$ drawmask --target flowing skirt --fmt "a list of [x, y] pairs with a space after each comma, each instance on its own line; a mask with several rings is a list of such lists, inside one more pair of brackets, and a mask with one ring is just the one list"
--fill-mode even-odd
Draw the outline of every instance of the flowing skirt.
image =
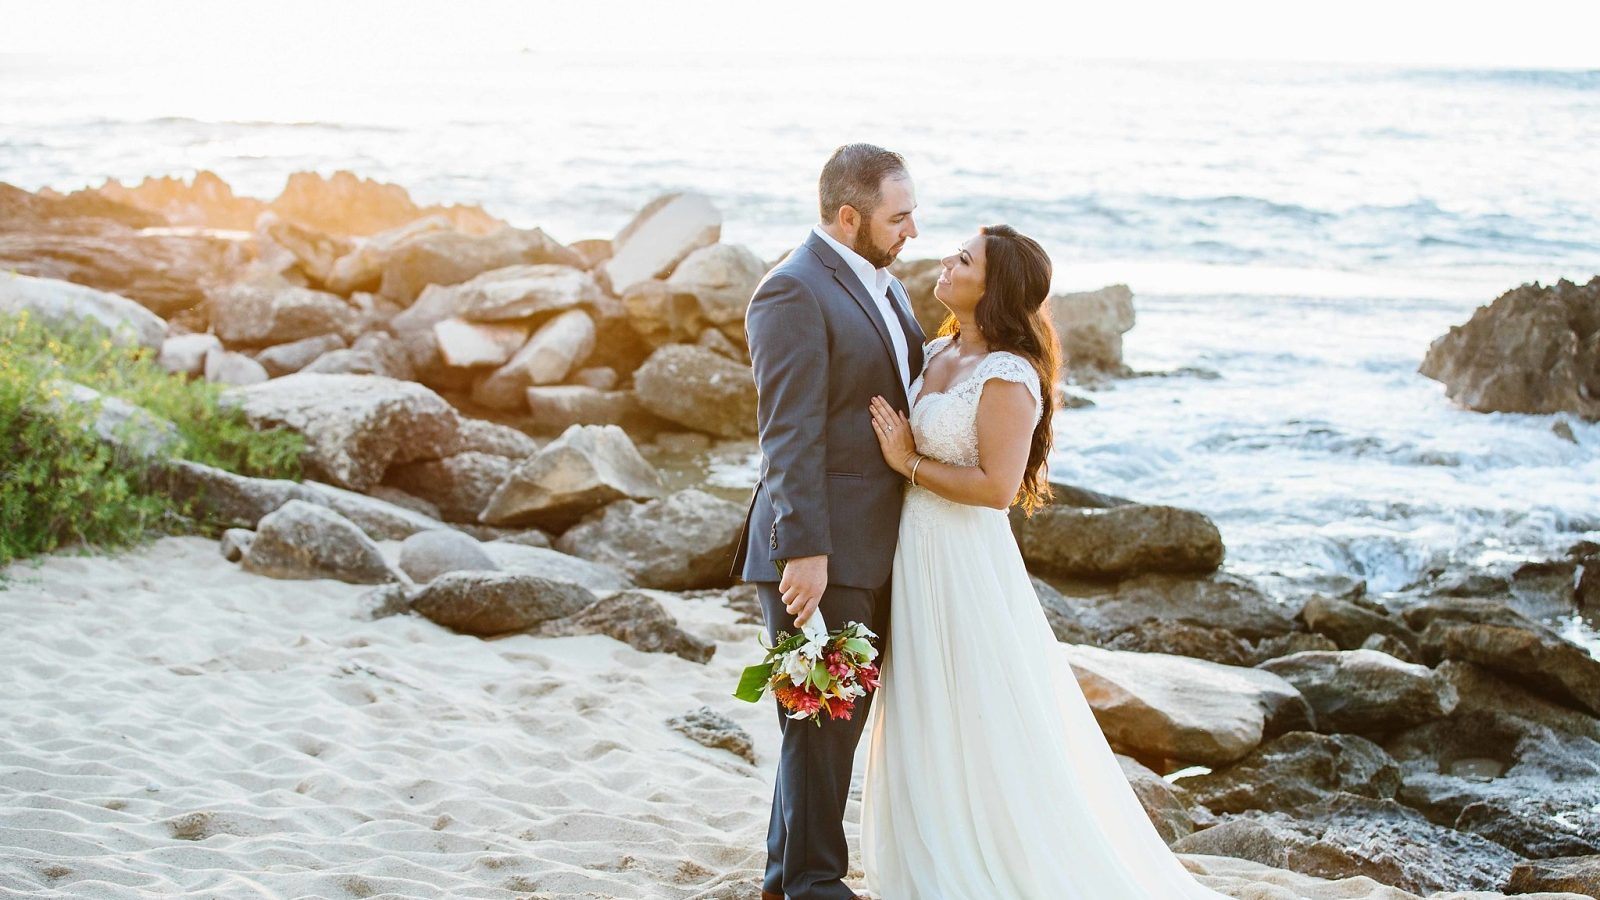
[[864, 787], [862, 850], [868, 888], [884, 900], [1215, 900], [1227, 897], [1197, 882], [1160, 838], [1128, 783], [1046, 620], [1003, 511], [950, 503], [920, 488], [908, 490], [893, 571], [892, 617], [882, 685], [876, 698]]

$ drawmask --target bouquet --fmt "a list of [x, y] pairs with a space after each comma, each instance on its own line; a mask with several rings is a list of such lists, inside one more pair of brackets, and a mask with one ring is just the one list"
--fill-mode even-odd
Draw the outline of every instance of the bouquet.
[[769, 688], [788, 712], [790, 720], [810, 719], [820, 727], [823, 712], [831, 719], [850, 719], [857, 699], [879, 686], [879, 670], [873, 662], [878, 652], [869, 641], [875, 634], [860, 623], [852, 622], [829, 634], [820, 611], [815, 611], [798, 634], [779, 632], [774, 646], [761, 645], [767, 650], [764, 662], [745, 668], [734, 697], [750, 702], [758, 702]]

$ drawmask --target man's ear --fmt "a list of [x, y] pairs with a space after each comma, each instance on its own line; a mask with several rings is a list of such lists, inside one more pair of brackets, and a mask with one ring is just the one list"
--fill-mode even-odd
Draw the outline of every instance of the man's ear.
[[859, 232], [862, 225], [862, 218], [858, 211], [852, 206], [845, 204], [840, 207], [837, 220], [840, 228], [848, 238], [853, 240]]

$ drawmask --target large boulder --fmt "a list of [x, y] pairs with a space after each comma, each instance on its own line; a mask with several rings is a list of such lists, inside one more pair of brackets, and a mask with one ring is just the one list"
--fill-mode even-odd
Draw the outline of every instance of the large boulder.
[[541, 628], [541, 633], [550, 636], [567, 636], [602, 634], [627, 644], [642, 652], [660, 652], [671, 653], [692, 662], [706, 663], [717, 649], [714, 643], [685, 632], [657, 599], [643, 592], [629, 591], [615, 594], [598, 601], [572, 616], [547, 622]]
[[325, 285], [327, 290], [347, 296], [357, 291], [374, 292], [380, 289], [384, 262], [394, 249], [423, 234], [451, 229], [450, 221], [441, 216], [430, 216], [353, 241], [352, 249], [334, 262]]
[[554, 264], [576, 268], [582, 265], [579, 257], [539, 229], [505, 228], [490, 234], [475, 236], [453, 231], [431, 231], [395, 246], [384, 259], [379, 295], [402, 306], [409, 306], [428, 285], [455, 285], [489, 271], [510, 266], [534, 264]]
[[1545, 628], [1529, 628], [1510, 625], [1482, 624], [1436, 619], [1428, 625], [1421, 638], [1421, 650], [1424, 661], [1432, 665], [1444, 659], [1463, 660], [1483, 665], [1558, 701], [1574, 705], [1592, 714], [1600, 714], [1600, 663], [1582, 647]]
[[335, 333], [347, 340], [355, 337], [363, 326], [365, 318], [360, 310], [337, 295], [287, 284], [259, 283], [236, 283], [214, 290], [210, 296], [209, 310], [214, 333], [229, 345], [265, 346], [293, 342]]
[[713, 435], [732, 438], [753, 436], [756, 432], [756, 389], [750, 368], [702, 347], [674, 343], [657, 349], [635, 373], [635, 393], [641, 405], [656, 416]]
[[530, 532], [483, 543], [482, 548], [502, 571], [534, 575], [551, 580], [577, 584], [594, 591], [613, 591], [636, 587], [629, 576], [616, 568], [559, 552], [548, 547], [525, 543]]
[[562, 552], [614, 566], [628, 573], [640, 586], [674, 591], [721, 586], [728, 582], [728, 573], [745, 511], [739, 505], [692, 488], [649, 502], [618, 501], [588, 516], [557, 539], [555, 547]]
[[392, 466], [385, 477], [385, 483], [425, 500], [438, 508], [442, 517], [451, 522], [476, 523], [494, 495], [516, 466], [516, 462], [503, 456], [470, 451], [439, 459]]
[[499, 567], [476, 539], [456, 531], [446, 530], [420, 532], [405, 539], [400, 546], [398, 565], [403, 572], [418, 584], [425, 584], [446, 573], [456, 571], [497, 571]]
[[1113, 651], [1087, 646], [1062, 644], [1059, 649], [1066, 657], [1111, 746], [1161, 771], [1170, 771], [1170, 760], [1221, 766], [1242, 759], [1270, 735], [1309, 726], [1312, 713], [1297, 690], [1279, 676], [1260, 670], [1225, 666], [1201, 660], [1165, 655]]
[[1506, 292], [1486, 307], [1480, 307], [1465, 325], [1455, 327], [1432, 343], [1418, 372], [1443, 383], [1450, 398], [1472, 410], [1543, 414], [1569, 411], [1591, 421], [1600, 420], [1600, 279], [1598, 275], [1582, 287], [1563, 279], [1549, 288], [1533, 283]]
[[442, 457], [455, 444], [458, 419], [452, 406], [424, 386], [378, 376], [298, 373], [264, 383], [231, 389], [223, 394], [223, 402], [239, 407], [253, 426], [259, 429], [285, 427], [304, 435], [306, 446], [302, 461], [312, 476], [352, 490], [365, 490], [379, 483], [389, 465]]
[[659, 476], [640, 454], [625, 432], [615, 426], [573, 426], [535, 455], [521, 463], [492, 496], [480, 519], [485, 523], [497, 525], [529, 524], [558, 529], [566, 528], [592, 510], [621, 499], [648, 500], [663, 495]]
[[1344, 792], [1380, 799], [1393, 798], [1401, 783], [1401, 767], [1377, 744], [1356, 735], [1326, 735], [1304, 731], [1286, 733], [1266, 743], [1235, 764], [1213, 772], [1179, 778], [1176, 782], [1188, 795], [1215, 813], [1236, 813], [1251, 809], [1290, 811]]
[[498, 409], [520, 409], [525, 403], [525, 390], [531, 386], [559, 383], [588, 357], [595, 347], [596, 333], [593, 321], [585, 311], [574, 309], [562, 313], [551, 319], [538, 329], [523, 347], [517, 351], [507, 363], [480, 382], [472, 393], [474, 401], [485, 406]]
[[1453, 687], [1428, 667], [1405, 662], [1379, 651], [1361, 649], [1345, 651], [1303, 652], [1263, 662], [1258, 668], [1278, 674], [1300, 691], [1314, 709], [1317, 729], [1324, 732], [1345, 732], [1361, 734], [1382, 734], [1449, 715], [1458, 699]]
[[1252, 641], [1293, 633], [1297, 627], [1291, 610], [1246, 579], [1226, 573], [1218, 573], [1206, 578], [1183, 578], [1167, 575], [1151, 574], [1125, 579], [1108, 592], [1075, 599], [1079, 620], [1108, 639], [1152, 622], [1186, 625], [1204, 629], [1218, 629]]
[[246, 570], [271, 577], [287, 579], [333, 579], [360, 584], [382, 583], [397, 580], [375, 543], [353, 523], [328, 508], [293, 499], [260, 521], [256, 535], [240, 562]]
[[767, 270], [766, 263], [742, 245], [717, 243], [696, 250], [677, 265], [666, 283], [674, 288], [688, 291], [696, 297], [705, 321], [730, 337], [742, 340], [745, 311], [756, 288]]
[[295, 481], [248, 477], [187, 460], [174, 459], [153, 467], [144, 476], [146, 487], [171, 498], [176, 508], [201, 521], [224, 527], [255, 529], [262, 518], [295, 499], [321, 505], [322, 501], [314, 489]]
[[1210, 519], [1198, 512], [1174, 507], [1133, 504], [1104, 509], [1092, 509], [1047, 507], [1027, 517], [1016, 511], [1011, 520], [1023, 557], [1035, 570], [1062, 576], [1104, 579], [1124, 578], [1148, 572], [1201, 575], [1216, 571], [1224, 559], [1224, 548], [1219, 530]]
[[1102, 288], [1096, 291], [1051, 295], [1050, 302], [1053, 321], [1060, 340], [1064, 366], [1075, 373], [1096, 373], [1114, 375], [1127, 375], [1130, 369], [1122, 361], [1122, 335], [1131, 329], [1135, 323], [1132, 291], [1125, 285], [1119, 284]]
[[327, 177], [315, 172], [297, 172], [290, 175], [282, 192], [269, 205], [276, 214], [301, 225], [336, 235], [370, 235], [400, 227], [419, 219], [439, 217], [461, 231], [473, 234], [484, 234], [503, 228], [505, 224], [477, 207], [461, 205], [418, 207], [403, 187], [360, 177], [349, 171], [340, 170]]
[[595, 602], [595, 596], [587, 589], [578, 585], [519, 573], [474, 571], [455, 571], [440, 575], [423, 587], [411, 600], [412, 609], [435, 622], [463, 633], [485, 637], [531, 629], [547, 621], [573, 615]]
[[0, 271], [0, 314], [17, 315], [25, 313], [41, 327], [59, 333], [70, 332], [81, 328], [94, 331], [121, 345], [135, 345], [160, 350], [166, 335], [166, 323], [144, 307], [122, 296], [71, 282]]
[[623, 291], [621, 300], [632, 330], [651, 348], [676, 343], [693, 343], [708, 324], [699, 300], [691, 289], [652, 279], [635, 283]]
[[223, 283], [247, 260], [247, 252], [236, 242], [214, 236], [132, 231], [122, 226], [110, 225], [81, 232], [0, 231], [0, 271], [72, 282], [127, 297], [166, 320], [204, 303], [208, 289]]
[[621, 294], [638, 281], [667, 277], [677, 265], [697, 249], [717, 243], [721, 233], [721, 214], [707, 197], [697, 193], [690, 192], [664, 195], [650, 202], [612, 239], [612, 257], [600, 266], [616, 294]]

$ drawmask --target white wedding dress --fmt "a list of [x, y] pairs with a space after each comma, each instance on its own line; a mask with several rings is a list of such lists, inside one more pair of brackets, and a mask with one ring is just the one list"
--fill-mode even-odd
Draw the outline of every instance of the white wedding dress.
[[[865, 778], [861, 842], [867, 886], [881, 900], [1214, 900], [1227, 897], [1198, 883], [1163, 842], [1132, 791], [1047, 623], [1003, 510], [952, 503], [923, 488], [909, 487], [894, 561], [891, 627], [881, 686], [875, 699]], [[1039, 401], [1038, 376], [1026, 359], [995, 351], [970, 376], [947, 390], [916, 399], [909, 418], [919, 451], [937, 461], [966, 466], [978, 464], [976, 411], [985, 382], [996, 378], [1024, 383]], [[928, 360], [949, 344], [943, 337], [928, 344]]]

